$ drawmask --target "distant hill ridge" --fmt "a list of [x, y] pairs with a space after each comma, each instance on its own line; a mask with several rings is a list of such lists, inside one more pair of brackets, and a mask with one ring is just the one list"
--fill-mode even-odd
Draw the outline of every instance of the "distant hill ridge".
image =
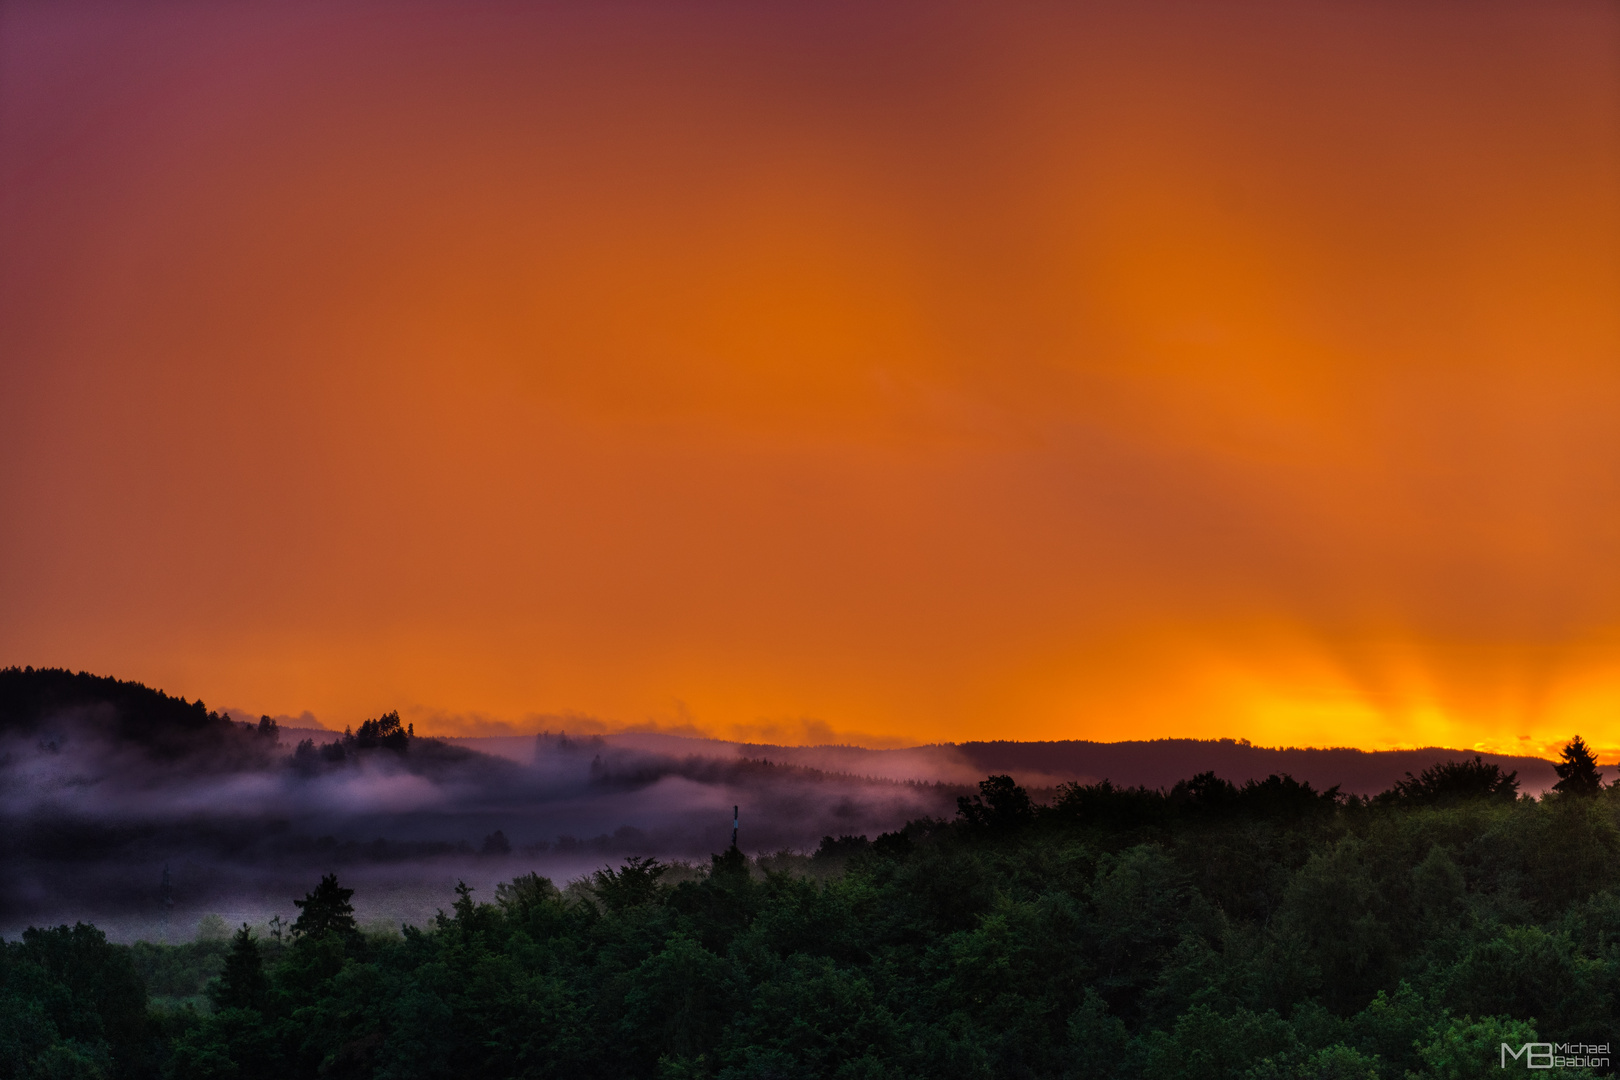
[[[1239, 740], [1160, 739], [1113, 742], [1070, 740], [1024, 742], [1004, 740], [930, 744], [900, 749], [870, 749], [854, 746], [807, 747], [741, 743], [676, 735], [606, 735], [608, 741], [704, 755], [757, 757], [823, 771], [897, 779], [938, 780], [962, 783], [994, 773], [1010, 774], [1029, 788], [1108, 779], [1117, 785], [1168, 788], [1177, 781], [1208, 770], [1237, 783], [1283, 772], [1322, 789], [1336, 785], [1346, 793], [1369, 795], [1388, 789], [1408, 772], [1416, 773], [1438, 761], [1473, 757], [1475, 752], [1437, 747], [1371, 752], [1350, 748], [1267, 748]], [[112, 738], [141, 746], [155, 757], [177, 759], [206, 750], [247, 749], [244, 726], [198, 702], [172, 696], [139, 683], [63, 669], [0, 668], [0, 735], [48, 735], [51, 725], [64, 721], [90, 726]], [[1538, 757], [1481, 753], [1482, 760], [1516, 772], [1524, 793], [1540, 793], [1557, 782], [1552, 763]], [[498, 739], [456, 738], [445, 741], [507, 757], [522, 756], [512, 751], [532, 744], [532, 737]], [[297, 730], [297, 737], [326, 741], [339, 733]]]
[[[890, 749], [871, 749], [847, 745], [798, 746], [736, 742], [654, 733], [629, 733], [600, 736], [614, 745], [630, 745], [666, 753], [735, 755], [859, 776], [968, 783], [992, 774], [1009, 774], [1026, 787], [1041, 788], [1072, 781], [1093, 782], [1107, 779], [1118, 785], [1168, 789], [1178, 781], [1209, 770], [1238, 784], [1284, 773], [1323, 789], [1336, 785], [1347, 794], [1372, 795], [1389, 789], [1409, 772], [1416, 774], [1438, 761], [1472, 759], [1476, 751], [1441, 747], [1378, 751], [1349, 748], [1273, 748], [1254, 746], [1243, 740], [1154, 739], [1113, 742], [1066, 740], [1021, 742], [1008, 740], [941, 743]], [[1537, 795], [1558, 781], [1551, 762], [1536, 756], [1478, 753], [1484, 761], [1517, 773], [1522, 792]], [[520, 749], [532, 746], [532, 736], [451, 739], [464, 746], [490, 745], [490, 751], [521, 758]]]
[[[1437, 761], [1472, 758], [1476, 752], [1437, 747], [1371, 752], [1352, 748], [1271, 748], [1255, 746], [1241, 740], [1158, 739], [1105, 743], [1076, 740], [1030, 743], [1003, 741], [956, 743], [956, 749], [986, 773], [1017, 773], [1025, 776], [1099, 780], [1106, 778], [1118, 784], [1166, 787], [1197, 772], [1211, 771], [1237, 784], [1282, 772], [1320, 788], [1337, 785], [1348, 794], [1371, 795], [1387, 789], [1409, 772], [1416, 774]], [[1517, 770], [1522, 792], [1537, 793], [1551, 788], [1558, 780], [1552, 762], [1537, 757], [1478, 753], [1484, 762], [1498, 765], [1505, 771]]]
[[243, 729], [226, 716], [208, 710], [201, 700], [189, 702], [138, 683], [57, 668], [0, 668], [0, 735], [52, 736], [52, 728], [65, 724], [91, 729], [108, 738], [140, 746], [156, 758], [177, 759], [202, 751], [234, 747]]

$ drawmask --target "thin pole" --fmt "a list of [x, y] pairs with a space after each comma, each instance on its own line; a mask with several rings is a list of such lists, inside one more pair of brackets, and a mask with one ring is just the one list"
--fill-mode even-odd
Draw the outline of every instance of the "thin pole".
[[161, 932], [162, 939], [166, 944], [169, 931], [170, 914], [174, 906], [174, 900], [169, 865], [165, 863], [162, 874], [160, 896], [161, 906]]
[[733, 835], [732, 842], [732, 846], [734, 849], [737, 845], [739, 821], [739, 807], [734, 805]]

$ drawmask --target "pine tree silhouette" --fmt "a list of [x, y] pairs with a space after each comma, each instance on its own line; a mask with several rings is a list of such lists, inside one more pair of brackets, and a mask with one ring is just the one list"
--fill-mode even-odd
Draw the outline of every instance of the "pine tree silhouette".
[[354, 890], [340, 887], [334, 873], [323, 876], [317, 888], [302, 900], [295, 900], [294, 904], [302, 910], [292, 928], [294, 936], [316, 936], [327, 933], [351, 934], [357, 932], [352, 906], [349, 902]]
[[216, 1009], [239, 1008], [263, 1010], [269, 989], [257, 943], [245, 922], [232, 939], [232, 946], [219, 981], [208, 988], [208, 994]]
[[1560, 778], [1553, 790], [1572, 795], [1594, 795], [1602, 788], [1602, 773], [1598, 770], [1595, 757], [1580, 736], [1576, 735], [1562, 750], [1562, 762], [1553, 766]]

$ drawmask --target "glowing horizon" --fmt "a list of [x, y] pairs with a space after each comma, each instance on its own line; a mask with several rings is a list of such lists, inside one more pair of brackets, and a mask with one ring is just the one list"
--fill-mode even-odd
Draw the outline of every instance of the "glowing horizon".
[[252, 714], [313, 715], [336, 729], [395, 707], [424, 734], [537, 729], [551, 719], [787, 743], [1230, 737], [1270, 746], [1450, 747], [1547, 756], [1577, 731], [1610, 759], [1620, 750], [1620, 11], [1610, 5], [1116, 4], [995, 11], [970, 5], [865, 7], [388, 5], [254, 7], [17, 5], [0, 22], [0, 353], [0, 663], [92, 670]]

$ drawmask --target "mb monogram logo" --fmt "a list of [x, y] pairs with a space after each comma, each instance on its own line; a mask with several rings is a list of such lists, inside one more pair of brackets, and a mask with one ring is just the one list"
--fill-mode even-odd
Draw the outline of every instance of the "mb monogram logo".
[[1591, 1067], [1603, 1067], [1609, 1064], [1609, 1044], [1532, 1042], [1521, 1044], [1516, 1051], [1507, 1043], [1501, 1043], [1501, 1067], [1505, 1069], [1511, 1060], [1529, 1069], [1539, 1069]]

